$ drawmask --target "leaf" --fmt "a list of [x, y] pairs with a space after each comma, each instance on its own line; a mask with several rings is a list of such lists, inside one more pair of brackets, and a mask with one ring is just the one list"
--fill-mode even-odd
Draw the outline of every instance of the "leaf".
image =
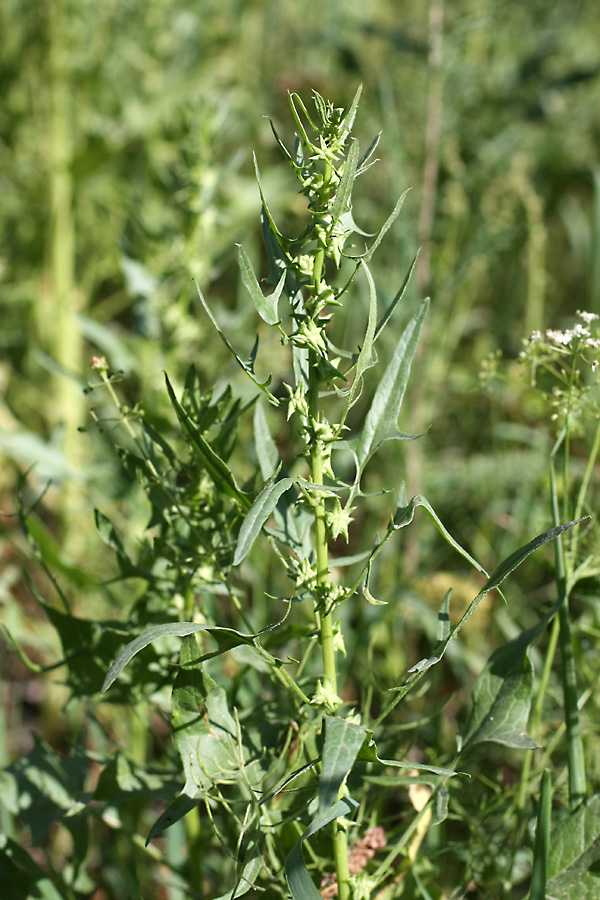
[[436, 526], [438, 530], [447, 542], [451, 546], [467, 561], [475, 568], [487, 577], [487, 573], [479, 563], [474, 559], [458, 544], [447, 530], [427, 500], [422, 495], [415, 495], [407, 506], [397, 508], [393, 521], [394, 530], [404, 527], [412, 522], [415, 509], [420, 506], [425, 510]]
[[183, 792], [167, 807], [154, 823], [148, 834], [145, 843], [145, 847], [158, 835], [174, 824], [198, 806], [202, 796], [199, 790], [196, 796], [190, 796]]
[[180, 755], [186, 779], [183, 793], [190, 797], [200, 796], [215, 783], [233, 780], [239, 774], [241, 761], [237, 758], [236, 723], [228, 708], [225, 690], [217, 684], [206, 672], [199, 656], [199, 650], [194, 636], [187, 636], [182, 643], [180, 654], [180, 666], [174, 683], [172, 695], [172, 727], [175, 743]]
[[410, 321], [399, 341], [392, 357], [377, 387], [364, 423], [363, 429], [358, 437], [343, 444], [355, 454], [357, 465], [357, 484], [369, 459], [384, 442], [391, 439], [401, 439], [406, 437], [397, 429], [397, 421], [410, 373], [412, 360], [417, 346], [419, 336], [428, 307], [428, 300], [421, 303], [418, 311]]
[[278, 303], [286, 276], [284, 271], [274, 292], [270, 295], [265, 297], [260, 287], [249, 257], [241, 244], [238, 247], [238, 260], [242, 281], [248, 291], [261, 318], [269, 325], [275, 325], [279, 320], [277, 311]]
[[275, 472], [281, 463], [278, 449], [270, 433], [262, 405], [259, 400], [256, 404], [253, 420], [254, 439], [257, 458], [262, 476], [266, 480], [270, 478]]
[[287, 856], [285, 864], [285, 874], [293, 900], [322, 900], [321, 895], [311, 880], [305, 865], [302, 853], [302, 843], [311, 836], [337, 818], [349, 815], [357, 808], [358, 804], [349, 797], [344, 797], [327, 810], [320, 812], [314, 819]]
[[472, 694], [473, 705], [463, 740], [463, 752], [480, 742], [492, 742], [519, 749], [535, 749], [539, 746], [526, 733], [533, 692], [533, 667], [527, 655], [529, 641], [526, 633], [500, 647], [492, 653], [474, 686]]
[[280, 481], [276, 481], [278, 470], [264, 484], [241, 526], [233, 562], [234, 566], [239, 565], [247, 555], [265, 523], [272, 514], [279, 499], [294, 484], [289, 477], [284, 477]]
[[[439, 641], [430, 657], [422, 660], [409, 670], [409, 676], [406, 681], [395, 690], [396, 695], [394, 699], [378, 717], [373, 724], [378, 726], [397, 705], [418, 682], [426, 671], [442, 659], [450, 641], [455, 638], [470, 616], [488, 593], [499, 586], [508, 575], [531, 553], [545, 543], [556, 538], [561, 533], [589, 517], [585, 517], [579, 520], [558, 526], [538, 536], [526, 545], [520, 548], [504, 560], [496, 569], [479, 593], [471, 603], [457, 624], [444, 639]], [[555, 614], [558, 608], [558, 603], [530, 632], [537, 636]], [[536, 639], [532, 637], [530, 641]]]
[[213, 450], [194, 425], [176, 397], [167, 375], [165, 374], [166, 385], [172, 405], [180, 422], [189, 438], [195, 454], [218, 490], [224, 492], [233, 499], [238, 500], [246, 509], [250, 508], [251, 503], [250, 498], [237, 487], [234, 477], [226, 464]]
[[144, 632], [124, 647], [111, 665], [102, 685], [101, 692], [105, 692], [113, 683], [124, 668], [137, 653], [155, 640], [170, 635], [182, 637], [202, 631], [206, 631], [219, 641], [220, 647], [230, 649], [241, 644], [253, 645], [255, 636], [237, 632], [232, 629], [219, 626], [210, 626], [189, 622], [179, 622], [154, 626]]
[[596, 900], [600, 895], [600, 794], [596, 794], [573, 814], [564, 818], [551, 832], [547, 874], [546, 900]]
[[361, 267], [363, 268], [369, 284], [369, 311], [367, 327], [363, 344], [358, 357], [356, 365], [355, 385], [358, 386], [359, 380], [364, 372], [373, 365], [376, 360], [373, 349], [377, 311], [377, 298], [375, 286], [372, 275], [366, 263], [361, 262]]
[[[378, 233], [373, 243], [367, 252], [364, 254], [363, 259], [367, 262], [369, 261], [380, 244], [383, 238], [399, 214], [401, 210], [407, 195], [410, 189], [407, 189], [401, 196], [397, 202], [394, 209]], [[408, 276], [409, 278], [412, 271], [412, 266]]]
[[213, 315], [203, 295], [197, 282], [195, 282], [197, 291], [201, 302], [205, 310], [221, 339], [238, 364], [243, 370], [248, 377], [267, 397], [270, 403], [279, 407], [279, 402], [267, 388], [271, 381], [271, 376], [268, 377], [265, 382], [259, 382], [254, 374], [254, 369], [253, 362], [257, 345], [257, 341], [255, 344], [254, 356], [246, 363], [240, 358], [227, 338], [220, 328], [217, 321]]
[[413, 272], [418, 257], [418, 253], [414, 258], [405, 277], [403, 284], [384, 313], [376, 328], [374, 340], [377, 340], [390, 319], [396, 307], [403, 297]]
[[332, 227], [334, 228], [343, 214], [350, 208], [350, 200], [359, 157], [359, 144], [357, 138], [352, 138], [350, 144], [350, 149], [344, 163], [344, 170], [332, 204], [329, 213], [332, 219]]
[[325, 716], [324, 721], [325, 737], [322, 754], [322, 769], [319, 782], [319, 810], [326, 810], [334, 803], [340, 788], [355, 762], [358, 753], [364, 742], [367, 732], [364, 727], [341, 718]]
[[360, 750], [357, 759], [361, 762], [376, 763], [384, 767], [414, 770], [421, 772], [427, 772], [437, 776], [448, 777], [453, 777], [457, 775], [464, 774], [449, 769], [423, 764], [418, 764], [413, 761], [402, 761], [386, 759], [382, 759], [378, 755], [375, 741], [371, 738]]

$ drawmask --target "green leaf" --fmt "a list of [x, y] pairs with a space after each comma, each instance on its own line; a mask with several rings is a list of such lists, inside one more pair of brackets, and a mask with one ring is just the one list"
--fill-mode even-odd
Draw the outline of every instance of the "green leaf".
[[526, 653], [530, 642], [526, 633], [500, 647], [492, 653], [474, 686], [472, 694], [473, 705], [463, 740], [463, 752], [480, 742], [492, 742], [519, 749], [535, 749], [539, 746], [526, 733], [533, 691], [533, 667]]
[[414, 258], [405, 277], [403, 284], [384, 313], [376, 328], [374, 340], [377, 340], [389, 321], [396, 307], [403, 297], [412, 275], [418, 257], [418, 253]]
[[[407, 195], [410, 189], [409, 189], [403, 193], [397, 202], [394, 209], [378, 233], [372, 245], [363, 257], [364, 261], [369, 261], [380, 244], [383, 238], [399, 214], [401, 210]], [[412, 265], [407, 278], [408, 279], [412, 270]], [[406, 279], [404, 287], [408, 283]]]
[[146, 846], [158, 835], [184, 817], [191, 811], [197, 807], [202, 797], [202, 791], [197, 791], [195, 796], [191, 796], [183, 792], [170, 804], [156, 820], [149, 832], [145, 842]]
[[349, 797], [344, 797], [328, 809], [317, 815], [287, 856], [285, 864], [285, 874], [293, 900], [322, 900], [321, 895], [311, 880], [305, 865], [302, 853], [302, 843], [311, 836], [337, 818], [350, 815], [359, 805]]
[[238, 260], [242, 281], [248, 291], [261, 318], [269, 325], [275, 325], [279, 320], [277, 309], [278, 303], [285, 280], [286, 274], [284, 270], [273, 293], [265, 297], [260, 287], [249, 257], [241, 244], [238, 247]]
[[393, 526], [394, 530], [404, 527], [412, 522], [414, 516], [414, 512], [417, 507], [421, 507], [425, 510], [436, 526], [438, 530], [447, 542], [461, 556], [480, 572], [487, 577], [487, 573], [479, 563], [473, 558], [458, 544], [447, 530], [427, 500], [422, 495], [415, 495], [407, 506], [397, 508], [396, 512], [393, 519]]
[[189, 622], [179, 622], [155, 626], [145, 631], [122, 649], [110, 667], [100, 691], [105, 692], [113, 683], [120, 673], [135, 655], [155, 640], [170, 635], [182, 637], [203, 631], [207, 632], [219, 642], [220, 652], [242, 644], [253, 645], [255, 636], [240, 633], [232, 629], [218, 626], [211, 626]]
[[597, 794], [573, 814], [564, 818], [551, 832], [547, 874], [548, 878], [545, 896], [546, 900], [596, 900], [600, 895], [600, 794]]
[[361, 262], [361, 266], [365, 273], [369, 286], [369, 311], [367, 327], [363, 344], [358, 357], [356, 366], [355, 384], [358, 388], [359, 380], [364, 372], [375, 363], [376, 359], [374, 352], [374, 340], [377, 311], [377, 298], [375, 286], [372, 275], [366, 263]]
[[254, 439], [257, 458], [262, 476], [266, 480], [270, 478], [275, 472], [281, 463], [278, 449], [270, 433], [263, 408], [259, 400], [256, 404], [253, 420]]
[[362, 726], [341, 718], [325, 716], [324, 721], [325, 736], [322, 754], [322, 769], [319, 782], [319, 810], [326, 810], [332, 805], [337, 797], [340, 788], [352, 767], [367, 735], [366, 729]]
[[284, 477], [280, 481], [276, 481], [278, 470], [264, 484], [241, 526], [233, 562], [234, 566], [239, 565], [247, 555], [265, 523], [273, 512], [279, 499], [294, 484], [289, 477]]
[[428, 308], [428, 300], [421, 303], [418, 311], [408, 324], [378, 385], [360, 435], [351, 441], [344, 442], [344, 445], [354, 453], [357, 464], [356, 482], [358, 483], [367, 462], [380, 446], [387, 440], [407, 438], [397, 429], [397, 421], [410, 373], [412, 362], [425, 316]]
[[[368, 742], [366, 741], [360, 751], [357, 758], [360, 762], [376, 763], [381, 766], [402, 769], [415, 770], [421, 772], [427, 772], [437, 776], [448, 777], [453, 777], [457, 775], [464, 774], [452, 770], [430, 765], [422, 764], [418, 764], [413, 761], [402, 761], [379, 758], [375, 742], [372, 738]], [[373, 734], [369, 730], [368, 734]]]
[[279, 402], [267, 388], [271, 381], [271, 376], [268, 377], [265, 382], [259, 382], [254, 374], [254, 358], [256, 354], [257, 340], [253, 354], [249, 362], [245, 363], [238, 355], [229, 341], [220, 328], [217, 321], [209, 308], [197, 282], [195, 282], [197, 291], [201, 302], [205, 310], [221, 339], [238, 364], [243, 370], [248, 377], [265, 395], [273, 405], [279, 406]]
[[250, 498], [237, 487], [234, 477], [226, 464], [213, 450], [194, 425], [176, 397], [167, 375], [165, 373], [166, 386], [172, 405], [183, 428], [190, 440], [194, 452], [213, 482], [216, 488], [242, 504], [245, 508], [249, 509], [251, 504]]
[[236, 723], [228, 708], [226, 693], [206, 672], [201, 661], [196, 640], [193, 636], [187, 636], [182, 643], [180, 654], [180, 667], [175, 680], [172, 695], [172, 728], [175, 741], [182, 763], [186, 779], [183, 793], [190, 797], [201, 795], [215, 783], [234, 780], [240, 771], [240, 761], [237, 756]]
[[334, 228], [343, 214], [350, 208], [350, 200], [359, 157], [359, 144], [357, 138], [351, 138], [350, 149], [344, 163], [344, 170], [333, 201], [330, 210], [330, 214], [332, 218], [332, 228]]

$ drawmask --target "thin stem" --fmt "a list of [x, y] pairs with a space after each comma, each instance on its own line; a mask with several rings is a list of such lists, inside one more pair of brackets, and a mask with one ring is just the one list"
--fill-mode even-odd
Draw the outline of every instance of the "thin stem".
[[[567, 742], [569, 785], [569, 799], [571, 812], [577, 809], [584, 800], [587, 792], [585, 762], [577, 696], [578, 696], [576, 670], [569, 616], [567, 580], [564, 549], [561, 534], [556, 539], [556, 576], [560, 605], [558, 610], [559, 628], [559, 640], [562, 663], [562, 674]], [[559, 521], [558, 501], [553, 460], [551, 460], [550, 467], [552, 507], [555, 526]]]

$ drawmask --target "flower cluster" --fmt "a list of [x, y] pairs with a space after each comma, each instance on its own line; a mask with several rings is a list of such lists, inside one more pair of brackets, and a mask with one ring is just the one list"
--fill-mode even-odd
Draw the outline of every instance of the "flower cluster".
[[600, 382], [600, 336], [598, 326], [600, 318], [596, 313], [578, 310], [577, 315], [579, 321], [571, 328], [564, 330], [549, 329], [544, 332], [535, 331], [525, 343], [525, 348], [521, 355], [521, 361], [531, 369], [531, 382], [541, 390], [552, 407], [551, 420], [568, 429], [590, 416], [596, 417], [600, 411], [598, 393]]

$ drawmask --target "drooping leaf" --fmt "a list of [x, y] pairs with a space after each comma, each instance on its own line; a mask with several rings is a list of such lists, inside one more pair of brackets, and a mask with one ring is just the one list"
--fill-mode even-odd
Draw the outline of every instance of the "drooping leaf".
[[574, 813], [564, 818], [551, 832], [547, 871], [546, 900], [596, 900], [600, 894], [600, 794], [596, 794], [588, 802]]
[[326, 716], [324, 720], [325, 736], [322, 753], [322, 769], [319, 782], [319, 810], [323, 811], [331, 807], [337, 797], [339, 789], [350, 771], [362, 746], [367, 735], [366, 729], [362, 726], [341, 718]]
[[302, 843], [311, 836], [337, 818], [350, 815], [359, 805], [349, 797], [344, 797], [327, 810], [320, 812], [314, 819], [287, 856], [285, 864], [285, 874], [293, 900], [322, 900], [321, 895], [311, 880], [302, 855]]
[[190, 796], [184, 792], [179, 795], [163, 812], [154, 823], [147, 836], [145, 843], [146, 846], [157, 836], [181, 819], [198, 806], [202, 798], [202, 792], [197, 790], [195, 796]]
[[110, 667], [102, 685], [101, 691], [105, 692], [113, 683], [124, 668], [137, 653], [154, 641], [162, 637], [170, 635], [182, 637], [203, 631], [207, 632], [218, 641], [221, 652], [242, 644], [253, 645], [255, 636], [241, 633], [229, 628], [218, 626], [211, 626], [189, 622], [178, 622], [155, 626], [145, 631], [122, 649]]
[[245, 518], [240, 529], [238, 540], [233, 562], [234, 566], [239, 565], [247, 555], [262, 528], [273, 512], [279, 499], [294, 484], [289, 477], [284, 477], [279, 481], [275, 481], [279, 472], [275, 472], [265, 483]]
[[397, 509], [393, 519], [393, 525], [394, 529], [399, 529], [411, 523], [414, 516], [414, 512], [417, 507], [422, 507], [433, 521], [439, 531], [447, 542], [451, 546], [466, 560], [475, 568], [487, 577], [487, 573], [479, 563], [469, 555], [466, 550], [459, 545], [445, 527], [427, 500], [422, 495], [415, 495], [407, 505]]
[[[374, 724], [378, 724], [383, 720], [420, 680], [425, 672], [442, 659], [450, 641], [455, 638], [461, 629], [488, 593], [499, 586], [510, 573], [530, 554], [545, 543], [554, 539], [561, 533], [579, 523], [583, 519], [558, 526], [538, 536], [505, 559], [492, 574], [482, 589], [469, 606], [457, 624], [450, 632], [446, 638], [438, 642], [430, 657], [421, 660], [409, 670], [408, 677], [404, 683], [395, 689], [396, 696], [380, 715], [376, 719]], [[556, 605], [531, 632], [537, 635], [557, 611]]]

